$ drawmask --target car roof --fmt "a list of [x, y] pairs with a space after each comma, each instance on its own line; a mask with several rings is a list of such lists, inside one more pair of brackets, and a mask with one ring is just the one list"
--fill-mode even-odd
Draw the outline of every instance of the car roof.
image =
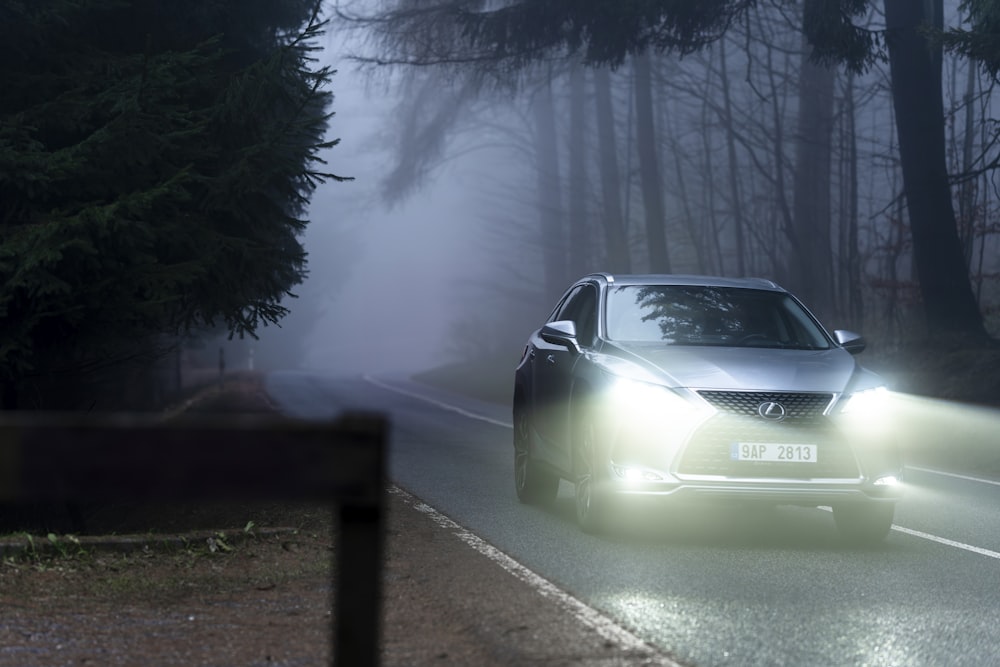
[[772, 280], [760, 278], [740, 278], [687, 274], [622, 274], [596, 273], [586, 277], [582, 280], [591, 279], [595, 277], [601, 278], [610, 285], [682, 285], [760, 289], [778, 291], [787, 291]]

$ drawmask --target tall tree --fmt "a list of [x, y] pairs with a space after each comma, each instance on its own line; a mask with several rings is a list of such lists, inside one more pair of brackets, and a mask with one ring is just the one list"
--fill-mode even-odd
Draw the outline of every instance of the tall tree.
[[885, 0], [886, 34], [904, 188], [913, 242], [915, 264], [929, 329], [933, 335], [961, 335], [986, 338], [981, 315], [973, 293], [954, 214], [945, 153], [945, 130], [942, 97], [942, 71], [941, 46], [935, 47], [923, 30], [929, 26], [941, 30], [943, 23], [943, 0], [916, 2], [910, 0]]
[[735, 251], [737, 270], [737, 275], [746, 275], [746, 265], [745, 254], [746, 250], [745, 235], [745, 225], [739, 179], [739, 165], [737, 157], [735, 130], [733, 119], [733, 112], [730, 91], [730, 85], [726, 62], [726, 45], [722, 44], [719, 52], [720, 56], [720, 77], [723, 94], [723, 120], [726, 133], [727, 165], [727, 180], [733, 205], [732, 209], [735, 231]]
[[328, 118], [330, 69], [313, 67], [322, 23], [314, 0], [183, 2], [113, 0], [14, 2], [0, 2], [0, 170], [0, 372], [9, 408], [26, 379], [61, 373], [62, 381], [148, 349], [153, 341], [221, 323], [234, 335], [252, 334], [259, 325], [277, 321], [287, 312], [280, 302], [305, 274], [306, 256], [298, 238], [307, 223], [303, 216], [315, 185], [335, 175], [322, 172], [319, 151], [337, 144], [323, 139]]
[[654, 123], [651, 64], [648, 54], [643, 53], [635, 57], [633, 61], [635, 99], [636, 103], [636, 137], [641, 186], [645, 215], [646, 233], [649, 267], [652, 272], [670, 273], [671, 266], [667, 243], [666, 220], [661, 173], [657, 149], [658, 143]]
[[616, 135], [614, 107], [611, 89], [610, 74], [607, 68], [594, 69], [595, 109], [599, 149], [599, 165], [602, 197], [603, 225], [605, 235], [606, 257], [608, 271], [626, 273], [630, 272], [632, 267], [621, 201], [621, 180]]
[[840, 114], [844, 121], [841, 125], [840, 146], [842, 157], [840, 161], [840, 184], [839, 267], [839, 301], [841, 313], [846, 314], [851, 327], [861, 328], [864, 316], [864, 303], [861, 292], [862, 286], [862, 263], [859, 240], [858, 183], [858, 146], [856, 126], [855, 86], [853, 72], [848, 72], [844, 87]]
[[588, 215], [586, 152], [585, 76], [583, 68], [577, 66], [570, 69], [569, 132], [569, 154], [568, 213], [569, 253], [568, 264], [570, 276], [580, 276], [592, 270], [591, 233]]
[[553, 97], [550, 83], [546, 82], [536, 92], [532, 105], [535, 120], [536, 136], [536, 161], [538, 209], [540, 220], [540, 233], [543, 251], [545, 275], [545, 293], [549, 301], [554, 301], [564, 289], [568, 279], [567, 260], [568, 256], [562, 203], [558, 148]]
[[[816, 62], [812, 57], [812, 48], [803, 37], [803, 54], [799, 72], [798, 119], [795, 137], [795, 161], [792, 230], [791, 276], [792, 285], [806, 302], [814, 305], [820, 317], [827, 318], [832, 314], [833, 290], [831, 223], [831, 145], [833, 118], [835, 72], [832, 67]], [[819, 0], [807, 0], [808, 5]]]

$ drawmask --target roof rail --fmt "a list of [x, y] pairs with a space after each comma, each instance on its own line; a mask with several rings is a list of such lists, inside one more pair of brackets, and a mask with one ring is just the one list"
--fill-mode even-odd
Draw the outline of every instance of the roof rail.
[[604, 279], [609, 283], [614, 283], [614, 277], [611, 273], [605, 272], [592, 272], [583, 278], [596, 277], [600, 277]]
[[782, 289], [781, 286], [774, 281], [770, 279], [753, 276], [745, 278], [748, 280], [753, 281], [765, 284], [773, 288]]

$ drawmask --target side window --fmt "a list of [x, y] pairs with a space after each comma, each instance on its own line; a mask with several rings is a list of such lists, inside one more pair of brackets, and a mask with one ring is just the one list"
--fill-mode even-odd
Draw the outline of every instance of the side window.
[[589, 347], [593, 345], [596, 335], [596, 324], [597, 294], [595, 288], [590, 285], [583, 285], [574, 290], [555, 314], [554, 320], [573, 320], [576, 326], [578, 341], [583, 347]]
[[577, 327], [578, 340], [581, 345], [585, 347], [592, 347], [595, 341], [596, 335], [597, 293], [593, 286], [587, 286], [580, 292], [578, 300], [579, 308], [575, 319]]
[[559, 306], [557, 306], [549, 320], [550, 322], [564, 320], [575, 320], [572, 313], [575, 312], [575, 304], [576, 298], [582, 289], [582, 286], [576, 288], [569, 293]]

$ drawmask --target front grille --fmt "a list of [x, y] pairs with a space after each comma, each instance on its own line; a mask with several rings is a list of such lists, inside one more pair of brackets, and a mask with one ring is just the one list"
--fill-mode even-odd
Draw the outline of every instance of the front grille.
[[728, 414], [758, 417], [758, 407], [763, 403], [772, 402], [781, 404], [784, 408], [787, 419], [811, 419], [822, 415], [835, 397], [830, 393], [792, 392], [709, 391], [704, 390], [697, 393], [719, 411]]
[[[685, 449], [677, 468], [678, 475], [706, 475], [747, 478], [792, 479], [828, 478], [857, 478], [859, 472], [855, 458], [849, 446], [840, 433], [827, 419], [817, 415], [778, 422], [769, 422], [757, 416], [755, 403], [753, 417], [723, 413], [717, 414], [705, 422], [693, 435]], [[732, 445], [740, 442], [778, 444], [817, 444], [817, 459], [815, 463], [739, 461], [732, 458]]]

